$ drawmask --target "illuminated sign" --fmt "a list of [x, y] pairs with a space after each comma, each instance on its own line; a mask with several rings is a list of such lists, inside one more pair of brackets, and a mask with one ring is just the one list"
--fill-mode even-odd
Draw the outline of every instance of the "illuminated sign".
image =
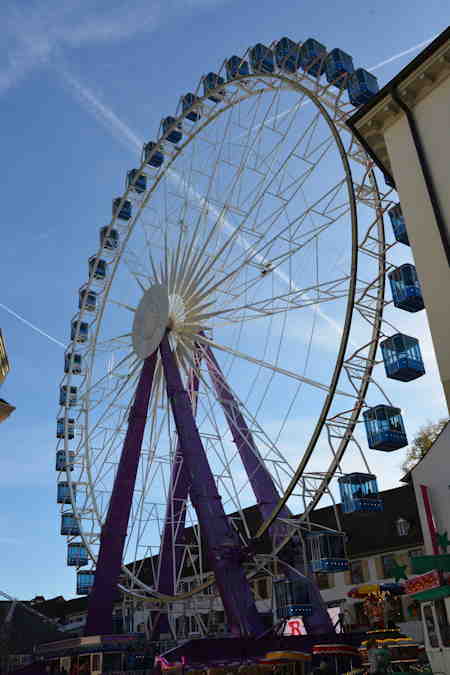
[[440, 574], [435, 570], [423, 574], [407, 580], [404, 584], [406, 594], [414, 594], [435, 588], [439, 587], [441, 585]]
[[[296, 617], [293, 617], [286, 621], [284, 632], [284, 635], [288, 635], [292, 636], [299, 635], [306, 635], [307, 633], [304, 624], [303, 619], [300, 615]], [[333, 624], [335, 626], [336, 632], [341, 632], [341, 626], [337, 625], [339, 617], [339, 607], [333, 607], [327, 609], [329, 615]]]

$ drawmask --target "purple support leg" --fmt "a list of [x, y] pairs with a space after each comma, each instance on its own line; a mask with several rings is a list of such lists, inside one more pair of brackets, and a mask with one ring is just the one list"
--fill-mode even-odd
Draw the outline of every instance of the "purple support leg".
[[129, 414], [128, 427], [113, 487], [106, 519], [101, 531], [100, 544], [94, 584], [89, 598], [88, 613], [85, 635], [98, 635], [112, 633], [112, 621], [113, 605], [116, 598], [118, 580], [121, 570], [123, 552], [132, 502], [136, 477], [146, 421], [157, 355], [156, 350], [152, 355], [145, 359], [136, 391], [134, 402]]
[[[170, 481], [169, 496], [165, 518], [158, 569], [158, 575], [156, 588], [159, 592], [169, 595], [175, 594], [175, 580], [179, 572], [182, 562], [182, 549], [186, 516], [186, 502], [189, 492], [189, 482], [186, 468], [183, 463], [183, 454], [178, 440]], [[196, 369], [191, 369], [188, 387], [192, 410], [195, 416], [199, 385], [198, 368], [200, 364], [200, 358], [196, 354], [194, 358]], [[157, 611], [154, 616], [152, 624], [151, 640], [158, 640], [161, 633], [166, 633], [170, 631], [169, 623], [166, 614]]]
[[160, 346], [162, 360], [167, 386], [168, 397], [170, 401], [180, 444], [190, 483], [190, 496], [206, 541], [211, 568], [215, 574], [216, 582], [220, 593], [230, 629], [234, 634], [243, 636], [250, 635], [255, 636], [262, 633], [263, 628], [242, 564], [242, 554], [237, 537], [226, 516], [203, 446], [193, 414], [188, 392], [184, 388], [177, 364], [166, 334]]
[[[269, 517], [278, 503], [280, 498], [271, 476], [260, 456], [251, 433], [241, 412], [240, 407], [228, 385], [217, 361], [210, 347], [204, 350], [208, 368], [218, 399], [221, 404], [235, 444], [238, 450], [257, 501], [261, 514], [265, 520]], [[310, 597], [313, 608], [313, 614], [309, 617], [305, 617], [304, 622], [308, 633], [325, 633], [334, 632], [334, 628], [319, 590], [312, 579], [299, 572], [286, 567], [286, 576], [293, 580], [302, 577], [309, 590]], [[269, 531], [276, 546], [287, 534], [289, 526], [276, 522]], [[280, 513], [281, 518], [291, 518], [291, 511], [285, 506]]]

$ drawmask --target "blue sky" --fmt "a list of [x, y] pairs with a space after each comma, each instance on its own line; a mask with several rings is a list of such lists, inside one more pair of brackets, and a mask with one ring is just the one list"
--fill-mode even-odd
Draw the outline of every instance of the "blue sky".
[[[2, 245], [0, 326], [6, 337], [12, 370], [0, 394], [18, 408], [12, 417], [0, 427], [0, 580], [0, 589], [23, 598], [74, 594], [74, 572], [65, 567], [65, 542], [59, 535], [59, 513], [55, 503], [54, 439], [57, 392], [63, 366], [63, 349], [57, 342], [66, 343], [77, 290], [85, 278], [86, 260], [97, 244], [98, 229], [109, 215], [110, 199], [121, 192], [125, 171], [136, 164], [136, 139], [154, 137], [162, 116], [173, 111], [180, 94], [193, 88], [202, 74], [214, 69], [227, 55], [243, 52], [247, 46], [286, 35], [294, 39], [317, 38], [329, 48], [339, 46], [353, 55], [356, 63], [369, 67], [380, 65], [377, 72], [381, 86], [418, 52], [412, 49], [445, 29], [449, 9], [446, 1], [432, 0], [426, 4], [408, 1], [367, 3], [352, 0], [344, 5], [327, 0], [314, 5], [281, 1], [193, 0], [159, 2], [136, 0], [132, 5], [106, 1], [91, 2], [42, 0], [28, 3], [4, 2], [0, 11], [4, 39], [0, 48], [0, 88], [3, 136]], [[424, 312], [402, 317], [402, 329], [420, 337], [429, 375], [406, 389], [399, 384], [389, 385], [389, 393], [398, 405], [407, 409], [409, 435], [428, 419], [436, 419], [445, 413]], [[399, 480], [402, 455], [388, 458], [375, 457], [372, 466], [385, 488]], [[5, 306], [57, 340], [52, 341], [14, 317]]]

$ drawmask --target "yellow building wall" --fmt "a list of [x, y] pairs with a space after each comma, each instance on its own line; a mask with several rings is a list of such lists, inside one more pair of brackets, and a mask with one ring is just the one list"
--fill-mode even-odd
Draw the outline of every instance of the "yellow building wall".
[[0, 384], [2, 384], [6, 376], [9, 371], [9, 363], [6, 352], [6, 346], [1, 331], [0, 332]]

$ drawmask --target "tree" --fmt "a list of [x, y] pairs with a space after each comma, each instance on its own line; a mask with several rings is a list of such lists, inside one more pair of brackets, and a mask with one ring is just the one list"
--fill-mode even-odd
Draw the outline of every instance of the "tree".
[[408, 449], [405, 460], [402, 465], [402, 469], [405, 473], [411, 470], [427, 453], [449, 420], [449, 418], [443, 418], [435, 422], [428, 421], [424, 426], [420, 427]]

